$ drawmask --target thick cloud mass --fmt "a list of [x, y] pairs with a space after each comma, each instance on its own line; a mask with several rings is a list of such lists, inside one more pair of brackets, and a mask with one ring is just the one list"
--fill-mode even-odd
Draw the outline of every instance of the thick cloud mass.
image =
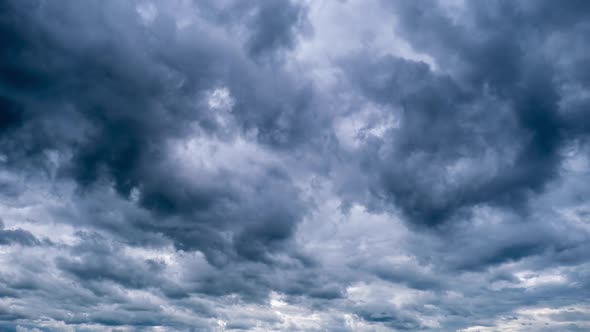
[[590, 9], [587, 1], [329, 1], [286, 0], [146, 1], [0, 0], [0, 271], [0, 331], [581, 331], [590, 329], [590, 155], [590, 52], [586, 40], [590, 32]]

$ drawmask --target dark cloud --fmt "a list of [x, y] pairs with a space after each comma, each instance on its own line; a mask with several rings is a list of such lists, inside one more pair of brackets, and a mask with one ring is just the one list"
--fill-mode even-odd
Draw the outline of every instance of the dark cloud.
[[22, 229], [5, 229], [4, 221], [0, 218], [0, 245], [4, 245], [19, 244], [25, 246], [41, 245], [41, 242], [34, 235], [27, 231]]
[[[272, 169], [262, 170], [270, 175], [264, 178], [265, 183], [241, 179], [235, 175], [221, 173], [197, 184], [174, 176], [173, 165], [162, 163], [166, 152], [162, 149], [172, 140], [190, 137], [193, 123], [204, 131], [194, 135], [223, 135], [224, 129], [207, 105], [206, 92], [221, 87], [229, 88], [235, 101], [236, 130], [256, 129], [261, 140], [271, 142], [279, 139], [281, 143], [298, 139], [290, 132], [304, 129], [278, 128], [274, 118], [286, 116], [284, 112], [296, 112], [285, 108], [298, 107], [297, 111], [306, 109], [297, 91], [281, 97], [280, 105], [265, 91], [263, 95], [254, 90], [269, 84], [264, 74], [253, 72], [254, 65], [240, 51], [204, 36], [189, 39], [190, 33], [173, 27], [173, 18], [162, 13], [150, 28], [143, 27], [132, 4], [92, 4], [82, 7], [73, 1], [59, 5], [35, 1], [24, 3], [7, 3], [3, 12], [2, 30], [16, 40], [8, 40], [2, 59], [6, 73], [2, 77], [4, 127], [22, 127], [19, 131], [3, 138], [9, 164], [24, 162], [31, 156], [52, 148], [71, 154], [71, 161], [62, 167], [61, 174], [73, 177], [83, 189], [102, 181], [111, 181], [119, 194], [129, 198], [133, 189], [140, 190], [140, 205], [153, 212], [160, 222], [136, 225], [135, 230], [162, 233], [173, 239], [180, 249], [203, 248], [208, 254], [212, 251], [226, 252], [231, 244], [220, 237], [220, 230], [235, 233], [235, 250], [244, 258], [260, 259], [268, 248], [289, 237], [303, 210], [297, 203], [297, 194], [287, 179]], [[281, 43], [281, 38], [291, 38], [290, 33], [278, 32], [269, 43]], [[277, 17], [275, 23], [287, 30], [293, 22]], [[271, 200], [276, 211], [258, 207]], [[254, 34], [260, 34], [267, 30], [258, 27], [255, 23]], [[190, 26], [190, 30], [195, 33], [206, 28]], [[265, 48], [261, 35], [257, 48]], [[252, 5], [256, 12], [269, 10]], [[267, 14], [261, 14], [260, 20], [270, 20]], [[245, 248], [241, 242], [249, 242], [253, 246]], [[271, 5], [282, 11], [279, 3]], [[116, 16], [108, 15], [112, 9]]]
[[251, 54], [255, 56], [260, 56], [271, 51], [284, 48], [289, 49], [293, 47], [295, 43], [297, 29], [301, 30], [304, 26], [305, 22], [305, 8], [299, 4], [294, 3], [290, 1], [281, 2], [273, 1], [264, 1], [255, 7], [255, 11], [252, 16], [248, 24], [251, 32], [251, 36], [248, 42], [248, 49]]
[[0, 230], [0, 245], [8, 245], [14, 243], [28, 246], [33, 245], [37, 245], [41, 242], [34, 236], [31, 233], [21, 229], [16, 229], [14, 230]]
[[383, 323], [383, 325], [390, 327], [396, 330], [400, 330], [404, 331], [411, 330], [419, 330], [423, 328], [420, 323], [413, 319], [409, 317], [399, 317], [395, 312], [381, 311], [377, 308], [367, 308], [367, 311], [363, 311], [359, 312], [359, 316], [365, 320], [370, 322]]
[[455, 217], [462, 218], [474, 207], [482, 205], [508, 207], [525, 212], [528, 199], [546, 189], [546, 185], [557, 178], [562, 159], [562, 150], [568, 143], [587, 136], [585, 131], [572, 131], [568, 118], [580, 111], [562, 106], [567, 97], [562, 87], [577, 83], [558, 64], [567, 54], [549, 55], [541, 33], [542, 29], [567, 29], [570, 34], [556, 38], [573, 38], [584, 30], [577, 28], [576, 20], [559, 20], [539, 29], [535, 28], [540, 19], [527, 5], [499, 1], [483, 6], [467, 4], [457, 20], [447, 14], [436, 1], [424, 6], [417, 4], [395, 3], [394, 8], [401, 13], [398, 27], [416, 49], [431, 54], [440, 68], [435, 71], [425, 63], [387, 56], [379, 58], [364, 53], [342, 63], [351, 81], [370, 99], [392, 107], [401, 124], [399, 128], [390, 129], [380, 141], [367, 146], [365, 171], [373, 174], [373, 190], [378, 198], [397, 204], [415, 225], [437, 226]]
[[12, 0], [0, 2], [0, 148], [0, 266], [0, 331], [219, 331], [402, 331], [583, 330], [589, 328], [588, 194], [589, 72], [586, 37], [590, 29], [586, 2], [512, 1], [469, 2], [352, 0], [339, 2], [281, 1], [77, 1]]

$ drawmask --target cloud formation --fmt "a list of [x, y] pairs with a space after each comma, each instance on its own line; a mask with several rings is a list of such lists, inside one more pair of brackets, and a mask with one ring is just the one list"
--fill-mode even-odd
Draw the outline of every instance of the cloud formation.
[[188, 1], [78, 1], [10, 0], [0, 3], [0, 195], [0, 330], [16, 331], [578, 331], [590, 328], [589, 200], [590, 160], [588, 153], [590, 64], [585, 40], [590, 28], [585, 1], [414, 1]]

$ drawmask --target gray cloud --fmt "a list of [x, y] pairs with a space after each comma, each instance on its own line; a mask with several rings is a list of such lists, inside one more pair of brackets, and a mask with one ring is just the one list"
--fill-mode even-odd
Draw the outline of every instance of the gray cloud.
[[0, 330], [13, 331], [576, 331], [590, 328], [588, 228], [588, 105], [587, 6], [585, 2], [513, 1], [470, 2], [353, 0], [329, 3], [302, 1], [62, 1], [25, 0], [0, 3], [0, 92], [0, 264]]

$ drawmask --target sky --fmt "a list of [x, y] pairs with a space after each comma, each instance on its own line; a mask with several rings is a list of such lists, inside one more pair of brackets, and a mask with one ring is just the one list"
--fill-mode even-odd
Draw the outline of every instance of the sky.
[[489, 0], [166, 0], [1, 0], [0, 11], [0, 331], [28, 332], [241, 331], [543, 331], [590, 331], [590, 1], [580, 0]]

